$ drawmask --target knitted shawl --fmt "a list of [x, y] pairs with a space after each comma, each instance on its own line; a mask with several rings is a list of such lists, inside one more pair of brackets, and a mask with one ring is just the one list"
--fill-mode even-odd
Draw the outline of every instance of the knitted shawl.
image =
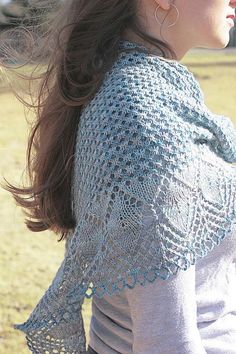
[[186, 270], [200, 258], [205, 256], [229, 234], [236, 217], [236, 130], [230, 118], [213, 113], [206, 107], [202, 91], [193, 74], [182, 64], [153, 55], [142, 46], [126, 40], [120, 40], [118, 56], [113, 65], [105, 74], [103, 83], [90, 102], [83, 106], [78, 127], [72, 184], [72, 208], [76, 221], [76, 228], [70, 233], [66, 243], [64, 258], [51, 284], [26, 321], [21, 324], [14, 324], [14, 328], [25, 332], [29, 349], [34, 353], [58, 353], [77, 354], [86, 353], [86, 341], [82, 311], [82, 307], [85, 297], [112, 295], [127, 287], [132, 288], [138, 283], [144, 286], [148, 283], [168, 278]]

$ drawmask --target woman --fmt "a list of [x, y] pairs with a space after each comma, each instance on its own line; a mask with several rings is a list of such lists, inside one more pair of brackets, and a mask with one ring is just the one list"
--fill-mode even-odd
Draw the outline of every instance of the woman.
[[[62, 3], [44, 46], [51, 53], [38, 97], [37, 121], [29, 141], [28, 159], [31, 176], [31, 188], [7, 187], [14, 195], [18, 204], [31, 210], [29, 215], [38, 221], [27, 220], [27, 226], [33, 231], [52, 230], [67, 238], [65, 257], [51, 285], [26, 322], [13, 327], [26, 332], [29, 349], [34, 353], [62, 353], [182, 354], [186, 353], [236, 354], [236, 305], [235, 301], [236, 279], [236, 240], [235, 236], [236, 208], [236, 130], [230, 118], [214, 114], [207, 109], [201, 89], [192, 73], [179, 62], [192, 47], [223, 48], [229, 43], [229, 34], [234, 22], [229, 18], [235, 15], [236, 0], [140, 0], [75, 0]], [[81, 311], [85, 296], [92, 297], [92, 317], [90, 327], [90, 341], [87, 349]], [[33, 164], [30, 158], [33, 141], [36, 148]], [[26, 201], [20, 195], [30, 194], [34, 200]]]

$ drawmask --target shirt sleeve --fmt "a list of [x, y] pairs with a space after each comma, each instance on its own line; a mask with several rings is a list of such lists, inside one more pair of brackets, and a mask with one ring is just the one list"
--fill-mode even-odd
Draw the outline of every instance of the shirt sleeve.
[[130, 307], [131, 315], [133, 326], [133, 353], [140, 354], [207, 354], [203, 346], [197, 324], [197, 309], [195, 289], [195, 265], [191, 265], [186, 271], [179, 271], [176, 275], [171, 277], [166, 280], [158, 279], [151, 283], [145, 284], [145, 286], [138, 284], [132, 289], [126, 289], [126, 294]]

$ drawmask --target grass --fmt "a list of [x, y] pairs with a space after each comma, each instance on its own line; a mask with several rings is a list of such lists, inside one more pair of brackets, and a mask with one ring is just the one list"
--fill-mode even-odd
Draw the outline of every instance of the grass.
[[[50, 284], [63, 259], [64, 253], [64, 243], [57, 243], [57, 237], [50, 232], [38, 233], [32, 233], [26, 228], [22, 211], [14, 204], [13, 199], [5, 190], [0, 189], [1, 244], [0, 265], [0, 353], [8, 354], [29, 353], [22, 333], [11, 328], [12, 323], [20, 323], [25, 321]], [[182, 64], [186, 64], [199, 81], [205, 96], [206, 103], [211, 110], [219, 114], [227, 115], [236, 123], [236, 110], [235, 106], [236, 98], [236, 55], [227, 56], [220, 53], [204, 55], [190, 54], [182, 60]], [[1, 183], [4, 183], [3, 176], [11, 183], [18, 184], [22, 182], [22, 173], [25, 168], [25, 154], [28, 128], [25, 120], [23, 107], [11, 94], [4, 89], [4, 85], [0, 80], [0, 118], [0, 150], [1, 156], [0, 165]], [[83, 310], [84, 320], [87, 339], [89, 339], [89, 325], [91, 314], [91, 300], [85, 299]]]
[[236, 55], [225, 55], [218, 53], [213, 54], [208, 54], [208, 56], [198, 55], [187, 55], [182, 61], [193, 73], [200, 83], [200, 85], [204, 93], [206, 105], [213, 111], [218, 114], [227, 115], [236, 123], [236, 110], [235, 106], [236, 98]]

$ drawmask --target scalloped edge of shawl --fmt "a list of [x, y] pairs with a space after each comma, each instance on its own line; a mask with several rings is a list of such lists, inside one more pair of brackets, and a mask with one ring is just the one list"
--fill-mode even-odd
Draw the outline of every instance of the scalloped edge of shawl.
[[[144, 270], [140, 270], [140, 268], [133, 269], [125, 273], [125, 275], [118, 280], [112, 283], [102, 284], [97, 285], [99, 286], [89, 286], [85, 292], [84, 291], [84, 296], [88, 299], [95, 295], [101, 298], [105, 295], [109, 295], [111, 296], [127, 288], [132, 289], [138, 284], [145, 286], [146, 282], [153, 283], [158, 277], [166, 281], [170, 276], [175, 275], [181, 270], [186, 271], [191, 265], [195, 265], [196, 261], [208, 255], [215, 247], [219, 246], [226, 237], [230, 235], [233, 230], [233, 227], [236, 223], [236, 215], [232, 215], [231, 218], [226, 220], [225, 223], [227, 223], [225, 227], [220, 233], [217, 238], [216, 241], [210, 240], [210, 245], [208, 248], [202, 249], [202, 253], [200, 254], [192, 252], [192, 260], [183, 259], [179, 256], [178, 260], [181, 262], [179, 264], [175, 263], [173, 267], [173, 263], [171, 263], [169, 268], [164, 267], [160, 268], [154, 267]], [[170, 271], [170, 267], [174, 268], [173, 271]], [[87, 293], [89, 289], [90, 293]], [[182, 262], [183, 266], [180, 265]]]
[[[192, 261], [187, 261], [183, 267], [176, 265], [174, 271], [170, 272], [168, 268], [163, 267], [160, 269], [152, 267], [152, 268], [145, 270], [141, 270], [138, 268], [126, 272], [124, 277], [122, 277], [118, 280], [112, 283], [102, 284], [97, 285], [99, 286], [90, 286], [86, 287], [84, 291], [80, 295], [89, 299], [95, 295], [101, 298], [105, 295], [109, 295], [111, 296], [127, 288], [132, 289], [138, 284], [145, 286], [146, 282], [153, 283], [156, 279], [158, 277], [164, 280], [168, 279], [171, 276], [177, 274], [178, 271], [182, 270], [186, 270], [192, 265], [196, 263], [197, 259], [202, 258], [208, 254], [212, 249], [220, 245], [223, 240], [233, 231], [233, 225], [236, 224], [236, 215], [231, 215], [233, 216], [225, 222], [229, 223], [222, 231], [217, 238], [216, 243], [212, 242], [210, 247], [202, 252], [202, 254], [193, 255]], [[25, 328], [29, 326], [29, 319], [23, 323], [10, 325], [15, 329], [22, 331], [27, 334], [31, 332]], [[132, 281], [130, 284], [130, 277], [131, 277]], [[87, 293], [89, 289], [90, 293]]]

